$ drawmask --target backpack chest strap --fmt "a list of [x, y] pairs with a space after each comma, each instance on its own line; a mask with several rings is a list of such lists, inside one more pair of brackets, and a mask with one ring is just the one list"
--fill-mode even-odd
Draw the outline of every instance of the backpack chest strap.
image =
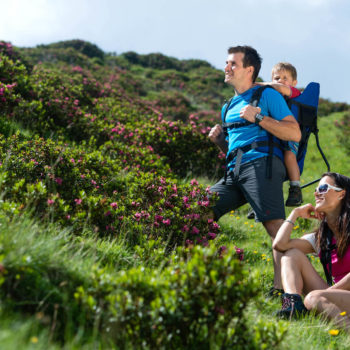
[[[268, 152], [265, 152], [269, 155], [268, 159], [272, 161], [272, 154], [273, 146], [283, 150], [282, 145], [276, 142], [275, 143], [270, 137], [269, 140], [258, 141], [254, 141], [253, 143], [246, 145], [240, 148], [236, 148], [227, 155], [226, 160], [226, 165], [225, 178], [224, 182], [226, 182], [227, 176], [227, 167], [230, 162], [236, 158], [234, 170], [234, 178], [238, 178], [241, 164], [244, 153], [256, 148], [263, 147], [268, 147]], [[271, 166], [272, 164], [269, 164], [270, 166], [267, 166], [267, 177], [270, 178]]]

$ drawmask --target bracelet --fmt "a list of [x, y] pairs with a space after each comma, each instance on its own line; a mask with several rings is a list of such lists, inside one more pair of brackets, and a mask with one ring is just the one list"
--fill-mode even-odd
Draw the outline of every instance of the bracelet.
[[288, 219], [287, 219], [283, 221], [286, 222], [287, 222], [293, 225], [294, 227], [295, 223], [294, 222]]

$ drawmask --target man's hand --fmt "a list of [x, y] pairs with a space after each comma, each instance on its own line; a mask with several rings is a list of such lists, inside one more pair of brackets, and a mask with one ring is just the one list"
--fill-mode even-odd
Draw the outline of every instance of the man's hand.
[[261, 112], [261, 108], [259, 107], [254, 107], [250, 105], [246, 105], [248, 106], [243, 107], [240, 112], [240, 117], [252, 123], [255, 123], [255, 118], [256, 114]]
[[227, 143], [225, 137], [224, 132], [221, 126], [222, 125], [216, 124], [210, 131], [208, 136], [210, 140], [214, 143], [225, 153], [227, 152]]
[[210, 131], [208, 136], [211, 141], [216, 144], [218, 144], [225, 138], [223, 130], [221, 126], [222, 125], [216, 124]]

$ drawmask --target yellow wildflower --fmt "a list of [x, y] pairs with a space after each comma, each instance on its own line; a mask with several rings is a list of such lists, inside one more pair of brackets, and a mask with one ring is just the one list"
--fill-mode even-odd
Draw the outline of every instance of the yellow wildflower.
[[344, 311], [340, 313], [341, 316], [345, 316], [346, 315], [346, 311]]
[[333, 336], [337, 336], [339, 334], [339, 330], [335, 329], [331, 329], [330, 331], [329, 329], [329, 334]]
[[38, 338], [36, 336], [32, 336], [34, 337], [31, 337], [30, 341], [32, 341], [30, 342], [35, 344], [38, 343]]

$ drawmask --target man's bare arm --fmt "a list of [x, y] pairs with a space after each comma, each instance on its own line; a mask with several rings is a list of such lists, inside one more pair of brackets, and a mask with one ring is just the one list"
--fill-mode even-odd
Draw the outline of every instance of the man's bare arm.
[[[279, 121], [275, 119], [268, 116], [264, 116], [263, 120], [259, 124], [262, 128], [271, 133], [277, 137], [282, 140], [299, 142], [301, 138], [301, 134], [300, 129], [298, 123], [295, 118], [291, 114]], [[255, 107], [248, 105], [241, 109], [240, 117], [250, 122], [255, 123], [255, 115], [261, 111], [260, 107]]]

